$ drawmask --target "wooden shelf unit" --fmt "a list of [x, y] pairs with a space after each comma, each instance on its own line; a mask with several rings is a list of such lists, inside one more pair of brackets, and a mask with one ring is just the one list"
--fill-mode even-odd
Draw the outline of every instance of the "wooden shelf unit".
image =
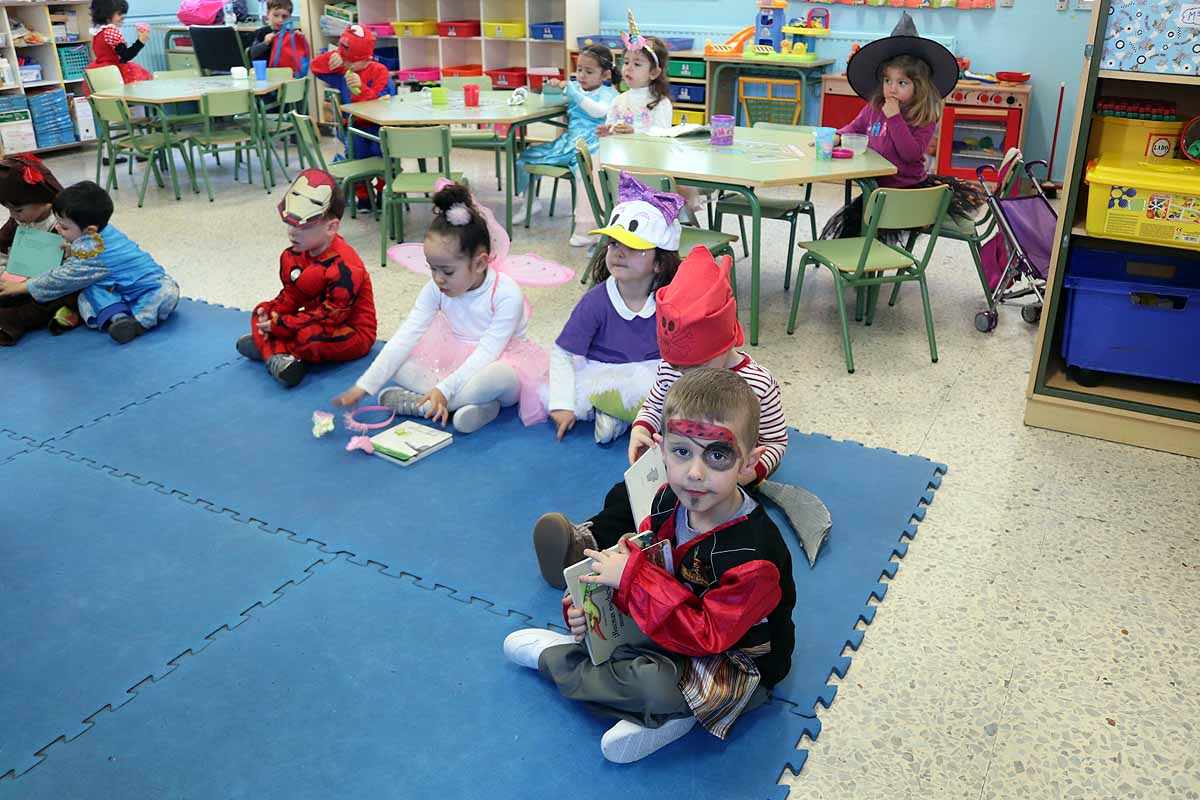
[[[599, 31], [599, 0], [358, 0], [358, 16], [361, 23], [389, 23], [393, 21], [436, 20], [524, 21], [526, 36], [518, 38], [419, 36], [379, 36], [377, 47], [397, 47], [401, 70], [425, 67], [447, 68], [467, 64], [479, 64], [486, 70], [514, 67], [547, 67], [568, 68], [567, 47], [576, 37]], [[337, 38], [323, 34], [319, 25], [325, 4], [316, 0], [306, 0], [304, 12], [304, 30], [316, 54], [335, 43]], [[564, 22], [564, 41], [528, 38], [529, 23]], [[318, 102], [320, 122], [329, 122], [327, 106]]]
[[1086, 51], [1072, 138], [1044, 306], [1028, 388], [1025, 421], [1029, 425], [1200, 458], [1200, 385], [1110, 374], [1099, 387], [1084, 386], [1072, 379], [1060, 354], [1065, 306], [1063, 279], [1072, 249], [1085, 245], [1100, 246], [1113, 240], [1089, 237], [1083, 222], [1088, 188], [1084, 181], [1093, 111], [1098, 96], [1107, 95], [1165, 98], [1176, 102], [1182, 119], [1200, 114], [1200, 92], [1196, 75], [1100, 70], [1105, 44], [1105, 30], [1111, 4], [1124, 0], [1099, 0], [1094, 5], [1089, 46]]
[[[29, 2], [16, 2], [0, 3], [0, 33], [3, 37], [4, 46], [0, 48], [0, 55], [8, 60], [15, 82], [0, 85], [0, 94], [37, 94], [36, 90], [62, 88], [70, 95], [80, 93], [81, 79], [63, 80], [58, 46], [67, 47], [83, 44], [91, 45], [89, 0], [33, 0]], [[79, 38], [75, 41], [55, 43], [51, 25], [62, 21], [51, 16], [60, 17], [65, 10], [75, 12]], [[27, 30], [40, 34], [48, 40], [38, 45], [14, 45], [11, 20], [19, 20]], [[42, 66], [42, 80], [25, 82], [21, 80], [17, 54], [35, 61]], [[51, 152], [91, 144], [95, 141], [76, 142], [23, 151], [36, 153]], [[3, 149], [0, 144], [0, 156]]]

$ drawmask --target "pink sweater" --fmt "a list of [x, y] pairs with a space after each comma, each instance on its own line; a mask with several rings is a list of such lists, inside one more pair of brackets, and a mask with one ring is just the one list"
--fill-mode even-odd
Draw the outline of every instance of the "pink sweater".
[[923, 180], [927, 175], [924, 163], [924, 156], [937, 126], [935, 123], [922, 127], [913, 127], [899, 114], [893, 117], [885, 117], [883, 112], [868, 104], [849, 125], [839, 129], [839, 133], [855, 133], [868, 135], [870, 149], [878, 153], [896, 166], [898, 170], [897, 175], [878, 178], [878, 183], [880, 187], [900, 188], [911, 186]]

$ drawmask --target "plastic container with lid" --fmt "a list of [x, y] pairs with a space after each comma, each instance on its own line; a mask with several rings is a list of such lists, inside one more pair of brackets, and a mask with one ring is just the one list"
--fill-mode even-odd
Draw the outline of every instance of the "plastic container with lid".
[[1093, 116], [1093, 122], [1089, 140], [1088, 153], [1090, 157], [1106, 157], [1157, 161], [1174, 159], [1184, 122], [1162, 119], [1145, 119], [1097, 114]]
[[1103, 156], [1087, 165], [1085, 180], [1089, 185], [1086, 227], [1089, 236], [1196, 250], [1200, 250], [1200, 164], [1176, 159], [1153, 161]]

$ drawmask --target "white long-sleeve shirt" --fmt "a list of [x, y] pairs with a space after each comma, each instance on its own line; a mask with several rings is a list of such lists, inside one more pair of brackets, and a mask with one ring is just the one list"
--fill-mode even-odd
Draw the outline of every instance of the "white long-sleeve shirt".
[[512, 278], [490, 268], [484, 282], [477, 288], [455, 298], [446, 297], [431, 280], [420, 292], [410, 312], [395, 334], [356, 383], [357, 387], [375, 396], [401, 367], [429, 327], [438, 311], [444, 312], [456, 339], [476, 346], [470, 356], [452, 373], [439, 382], [437, 387], [450, 403], [467, 381], [480, 370], [497, 360], [513, 337], [524, 338], [526, 330], [524, 299], [520, 288]]
[[630, 89], [618, 95], [609, 109], [605, 124], [612, 125], [620, 123], [630, 124], [636, 133], [646, 133], [652, 128], [669, 128], [672, 124], [672, 106], [669, 99], [663, 96], [653, 108], [647, 107], [653, 99], [649, 87], [645, 87], [638, 89]]

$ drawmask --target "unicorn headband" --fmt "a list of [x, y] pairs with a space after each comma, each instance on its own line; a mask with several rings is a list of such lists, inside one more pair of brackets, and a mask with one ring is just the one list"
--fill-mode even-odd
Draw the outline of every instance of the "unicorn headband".
[[626, 53], [637, 51], [644, 51], [653, 61], [655, 66], [661, 68], [656, 53], [646, 38], [639, 33], [631, 8], [627, 10], [627, 14], [629, 26], [629, 33], [622, 33], [621, 36]]

